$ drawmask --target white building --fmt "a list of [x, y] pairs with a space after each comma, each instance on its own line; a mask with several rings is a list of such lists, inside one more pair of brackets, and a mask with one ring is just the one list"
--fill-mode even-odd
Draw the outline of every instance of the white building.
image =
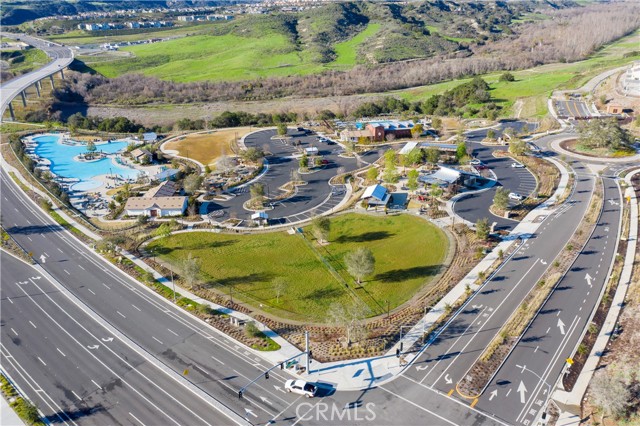
[[635, 61], [632, 65], [626, 72], [623, 79], [623, 86], [624, 94], [630, 96], [640, 96], [640, 61]]
[[155, 197], [151, 198], [141, 197], [130, 197], [127, 201], [125, 208], [126, 215], [131, 216], [165, 217], [168, 216], [179, 216], [183, 215], [187, 208], [188, 200], [186, 196], [173, 196], [169, 197]]

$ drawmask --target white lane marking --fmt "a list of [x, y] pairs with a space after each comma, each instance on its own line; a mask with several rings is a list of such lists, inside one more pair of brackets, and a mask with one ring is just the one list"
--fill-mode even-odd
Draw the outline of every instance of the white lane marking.
[[11, 328], [11, 330], [17, 337], [18, 333], [14, 330], [16, 329]]
[[132, 308], [133, 306], [136, 310], [141, 311], [141, 309], [136, 306], [137, 305], [132, 304]]
[[213, 356], [211, 356], [212, 359], [219, 363], [223, 365], [225, 365], [223, 361], [222, 363], [222, 361], [218, 359]]
[[66, 274], [71, 275], [66, 269], [63, 269]]
[[39, 357], [36, 358], [45, 366], [47, 366], [47, 364]]
[[128, 414], [132, 417], [138, 422], [142, 425], [145, 426], [147, 426], [142, 422], [134, 415], [130, 412]]
[[58, 348], [56, 348], [59, 353], [63, 356], [66, 357], [66, 355]]
[[64, 253], [63, 250], [62, 250], [59, 248], [56, 249], [61, 253]]
[[76, 393], [74, 392], [76, 391], [71, 391], [72, 393], [78, 400], [82, 400], [82, 398]]
[[42, 253], [47, 257], [51, 257], [45, 252]]
[[163, 342], [153, 336], [152, 337], [152, 338], [162, 345], [163, 343]]
[[8, 297], [6, 297], [7, 300], [12, 304], [13, 304], [13, 301]]
[[82, 269], [82, 270], [86, 270], [83, 266], [78, 264], [78, 267]]
[[[431, 411], [417, 404], [410, 400], [405, 398], [400, 395], [393, 392], [385, 388], [381, 387], [378, 388], [393, 395], [397, 398], [401, 399], [417, 408], [430, 414], [451, 425], [458, 426], [458, 425], [443, 417], [434, 412]], [[298, 421], [302, 419], [304, 417], [301, 417]]]
[[179, 335], [170, 329], [166, 329], [171, 333], [174, 334], [174, 335], [179, 337]]
[[118, 311], [116, 311], [118, 314], [124, 318], [126, 318], [126, 316], [125, 315]]
[[96, 294], [93, 290], [89, 289], [87, 290], [94, 295], [96, 295]]
[[534, 351], [535, 354], [539, 348], [539, 346], [536, 346], [535, 350]]
[[551, 328], [549, 327], [546, 332], [546, 334], [548, 334]]
[[29, 319], [29, 323], [35, 328], [37, 328], [35, 324], [30, 320]]
[[99, 389], [103, 389], [102, 388], [97, 382], [92, 379], [91, 378], [91, 382], [93, 382]]
[[508, 397], [512, 390], [512, 389], [511, 387], [507, 393], [506, 393], [505, 397]]
[[34, 241], [28, 236], [27, 235], [27, 239], [29, 239], [29, 241]]
[[107, 284], [103, 283], [101, 284], [108, 289], [110, 289], [110, 288]]

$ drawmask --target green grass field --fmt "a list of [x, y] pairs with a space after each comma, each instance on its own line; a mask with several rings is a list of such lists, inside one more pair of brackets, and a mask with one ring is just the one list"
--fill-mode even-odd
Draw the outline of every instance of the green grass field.
[[[206, 233], [187, 233], [177, 234], [149, 244], [162, 259], [177, 265], [189, 252], [201, 260], [203, 280], [209, 285], [226, 294], [233, 290], [234, 297], [254, 306], [262, 305], [263, 310], [286, 318], [321, 322], [326, 320], [325, 313], [333, 302], [351, 304], [354, 297], [360, 297], [371, 309], [373, 314], [382, 313], [388, 300], [392, 309], [408, 300], [436, 274], [447, 253], [448, 240], [445, 234], [435, 226], [419, 218], [407, 215], [384, 217], [350, 214], [333, 218], [330, 244], [322, 247], [311, 241], [317, 252], [310, 248], [300, 235], [289, 235], [283, 232], [252, 235], [237, 235]], [[361, 245], [371, 249], [376, 259], [375, 273], [366, 278], [362, 288], [358, 288], [348, 276], [342, 264], [344, 253]], [[272, 283], [276, 277], [284, 277], [288, 283], [278, 302]], [[321, 255], [350, 285], [352, 291], [345, 288], [343, 283], [331, 274], [328, 267], [319, 259]], [[310, 240], [309, 232], [305, 229], [305, 236]]]
[[335, 43], [336, 60], [325, 64], [313, 63], [310, 52], [298, 50], [288, 37], [275, 32], [266, 33], [258, 37], [239, 36], [234, 34], [228, 34], [215, 36], [207, 35], [192, 36], [159, 43], [127, 47], [120, 50], [133, 53], [134, 58], [110, 59], [102, 57], [94, 58], [82, 58], [86, 64], [107, 77], [111, 78], [129, 72], [140, 72], [147, 75], [178, 82], [186, 82], [204, 80], [220, 81], [225, 80], [249, 80], [263, 77], [297, 75], [315, 73], [328, 69], [349, 69], [358, 63], [357, 53], [359, 45], [377, 33], [380, 24], [369, 24], [366, 29], [347, 41]]

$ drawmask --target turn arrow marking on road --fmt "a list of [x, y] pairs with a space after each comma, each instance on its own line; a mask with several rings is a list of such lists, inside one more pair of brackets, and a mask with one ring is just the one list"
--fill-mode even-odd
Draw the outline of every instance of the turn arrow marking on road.
[[425, 365], [426, 366], [416, 366], [416, 370], [419, 371], [423, 371], [427, 369], [429, 367]]
[[492, 401], [493, 400], [496, 395], [497, 397], [498, 392], [497, 390], [493, 390], [490, 394], [489, 401]]
[[249, 417], [247, 416], [251, 415], [257, 418], [259, 416], [255, 414], [251, 409], [245, 408], [246, 413], [246, 417]]
[[559, 317], [557, 325], [558, 329], [559, 328], [562, 335], [565, 335], [565, 328], [564, 330], [565, 325], [561, 319]]
[[261, 395], [260, 399], [261, 399], [263, 403], [266, 403], [270, 405], [274, 405], [265, 397], [262, 397]]
[[523, 382], [521, 380], [520, 383], [518, 387], [517, 392], [520, 393], [520, 401], [523, 405], [525, 402], [525, 394], [527, 391], [527, 390]]
[[110, 338], [102, 338], [101, 340], [104, 342], [109, 342], [113, 341], [113, 337], [108, 337]]
[[87, 346], [87, 348], [92, 350], [100, 348], [99, 347], [99, 345], [93, 345], [91, 346]]
[[591, 287], [592, 287], [592, 281], [593, 277], [592, 277], [587, 273], [585, 277], [586, 280], [588, 285]]
[[449, 376], [449, 374], [446, 374], [445, 379], [446, 383], [448, 384], [452, 384], [452, 380]]

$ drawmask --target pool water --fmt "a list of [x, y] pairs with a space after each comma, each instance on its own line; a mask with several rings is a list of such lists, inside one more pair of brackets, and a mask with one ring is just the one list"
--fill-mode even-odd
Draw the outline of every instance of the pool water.
[[[102, 183], [91, 179], [96, 176], [111, 174], [119, 176], [124, 179], [134, 179], [139, 175], [139, 171], [135, 169], [118, 165], [109, 158], [105, 158], [91, 162], [81, 162], [74, 160], [74, 157], [87, 152], [86, 145], [67, 145], [60, 143], [62, 137], [58, 135], [46, 135], [33, 138], [37, 145], [34, 152], [42, 158], [47, 158], [51, 163], [50, 170], [57, 175], [67, 178], [76, 178], [81, 181], [73, 186], [74, 190], [84, 191], [98, 187]], [[126, 148], [129, 143], [122, 141], [116, 141], [110, 143], [96, 144], [97, 152], [103, 152], [109, 154], [120, 152]]]

